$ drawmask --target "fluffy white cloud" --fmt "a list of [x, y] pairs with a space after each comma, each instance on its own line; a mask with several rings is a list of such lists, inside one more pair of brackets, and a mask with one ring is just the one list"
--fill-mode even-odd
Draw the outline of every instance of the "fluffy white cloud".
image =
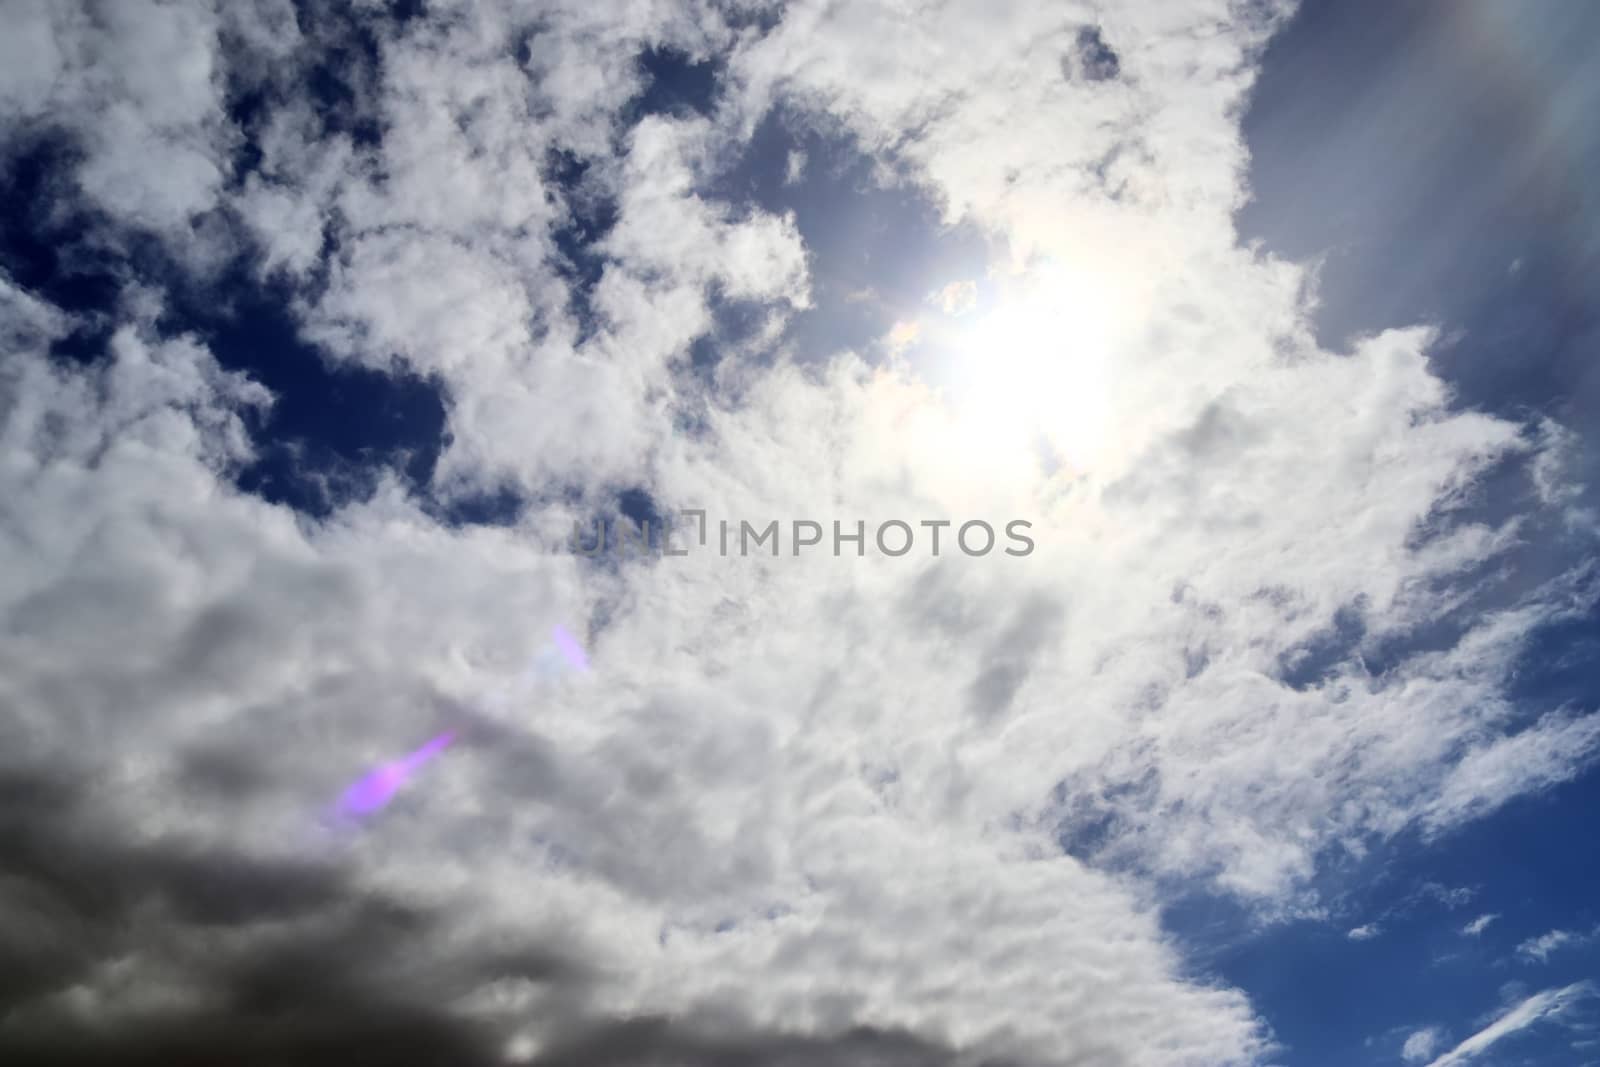
[[129, 3], [88, 5], [8, 0], [5, 6], [8, 61], [0, 78], [0, 99], [7, 105], [9, 134], [28, 128], [62, 127], [81, 141], [84, 157], [76, 177], [90, 201], [125, 222], [177, 234], [194, 216], [212, 208], [225, 175], [230, 133], [222, 111], [218, 37], [222, 21], [212, 5], [135, 0]]
[[[1180, 979], [1153, 912], [1119, 884], [1055, 853], [1047, 839], [998, 835], [896, 808], [878, 774], [863, 778], [845, 709], [776, 701], [767, 671], [717, 680], [716, 662], [756, 636], [728, 615], [723, 581], [745, 586], [755, 575], [708, 559], [697, 582], [705, 600], [673, 595], [685, 577], [658, 566], [626, 588], [638, 609], [625, 613], [594, 649], [597, 676], [496, 710], [482, 701], [493, 675], [530, 660], [550, 621], [582, 617], [608, 585], [581, 574], [574, 557], [544, 555], [512, 533], [441, 530], [393, 495], [353, 509], [315, 530], [285, 512], [218, 488], [213, 468], [233, 455], [232, 438], [209, 439], [206, 426], [230, 426], [234, 407], [258, 397], [189, 343], [119, 339], [102, 388], [50, 374], [37, 359], [9, 393], [7, 490], [29, 486], [19, 542], [41, 546], [7, 588], [6, 699], [26, 743], [10, 759], [91, 772], [130, 820], [117, 822], [134, 840], [291, 857], [305, 846], [338, 782], [430, 730], [448, 706], [473, 704], [476, 742], [438, 767], [412, 809], [374, 836], [342, 846], [368, 887], [471, 915], [474, 936], [481, 930], [536, 932], [573, 945], [611, 977], [589, 1009], [620, 1014], [738, 1010], [750, 1025], [828, 1033], [854, 1025], [901, 1027], [963, 1047], [995, 1042], [1054, 1056], [1061, 1042], [1171, 1062], [1222, 1062], [1259, 1047], [1256, 1025], [1239, 995]], [[170, 996], [129, 1002], [110, 974], [84, 978], [83, 992], [136, 1017], [194, 1008], [180, 964], [145, 946], [146, 967], [180, 970]], [[471, 992], [497, 1018], [557, 1028], [560, 1018], [525, 982], [502, 980]], [[183, 801], [197, 764], [249, 765], [253, 785], [206, 808]], [[52, 997], [32, 1004], [13, 1026], [48, 1025], [72, 1004]], [[702, 654], [648, 652], [674, 633], [712, 643]], [[1094, 1035], [1040, 1023], [1067, 1013], [1095, 1025]], [[795, 660], [792, 679], [818, 685], [814, 668]], [[839, 571], [828, 584], [846, 596], [854, 583]], [[779, 583], [793, 596], [806, 588], [796, 575]]]
[[[218, 952], [244, 959], [365, 912], [337, 900], [398, 901], [429, 916], [389, 991], [450, 990], [443, 1012], [486, 1022], [524, 1057], [552, 1055], [606, 1020], [670, 1019], [703, 1033], [834, 1040], [865, 1026], [973, 1060], [990, 1052], [1042, 1063], [1230, 1064], [1263, 1060], [1271, 1039], [1242, 994], [1195, 979], [1158, 916], [1167, 876], [1235, 894], [1267, 916], [1305, 907], [1319, 861], [1415, 829], [1436, 833], [1576, 772], [1595, 752], [1599, 719], [1555, 710], [1531, 722], [1506, 689], [1529, 635], [1593, 602], [1581, 575], [1559, 575], [1509, 601], [1471, 612], [1524, 525], [1460, 517], [1479, 476], [1496, 464], [1532, 466], [1554, 510], [1553, 432], [1460, 409], [1430, 364], [1433, 330], [1396, 329], [1328, 353], [1310, 336], [1306, 273], [1236, 244], [1230, 216], [1246, 194], [1237, 113], [1272, 20], [1219, 2], [1073, 11], [1035, 6], [792, 4], [770, 32], [704, 5], [428, 5], [426, 17], [374, 29], [380, 63], [360, 90], [382, 139], [329, 131], [295, 85], [314, 41], [287, 34], [277, 63], [241, 60], [274, 100], [256, 135], [262, 166], [223, 198], [257, 241], [261, 268], [297, 285], [296, 315], [333, 358], [435, 376], [447, 389], [451, 440], [436, 476], [440, 493], [515, 481], [538, 503], [519, 527], [467, 530], [439, 524], [395, 482], [315, 523], [234, 490], [228, 473], [251, 449], [243, 413], [270, 398], [132, 303], [102, 366], [66, 370], [44, 355], [68, 318], [15, 288], [4, 290], [4, 534], [19, 560], [0, 585], [7, 770], [93, 781], [94, 830], [128, 845], [336, 871], [343, 897], [246, 916]], [[703, 188], [775, 104], [852, 134], [883, 170], [992, 237], [995, 260], [951, 281], [961, 319], [910, 332], [900, 358], [796, 349], [781, 327], [812, 302], [813, 264], [794, 219], [715, 200]], [[74, 37], [117, 53], [94, 73], [44, 52], [5, 75], [4, 99], [29, 116], [51, 107], [96, 141], [80, 179], [95, 202], [126, 219], [173, 229], [214, 202], [231, 130], [219, 119], [218, 18], [206, 5], [164, 4], [134, 30]], [[1031, 556], [691, 556], [600, 566], [549, 549], [587, 505], [628, 484], [717, 520], [1031, 519]], [[5, 1026], [42, 1031], [74, 1013], [161, 1020], [208, 1004], [204, 944], [176, 888], [150, 875], [152, 937], [112, 948], [28, 1000]], [[1086, 423], [1054, 457], [947, 402], [931, 367], [995, 358], [1006, 404], [1039, 393]], [[324, 840], [317, 819], [352, 777], [448, 727], [461, 737], [365, 835]], [[710, 115], [622, 119], [642, 83], [634, 57], [652, 44], [727, 60], [724, 94]], [[718, 294], [759, 305], [773, 326], [708, 383], [685, 369]], [[506, 696], [556, 622], [586, 631], [593, 672]], [[594, 245], [599, 281], [578, 294], [555, 234], [584, 213], [586, 195], [614, 204], [617, 223]], [[1097, 19], [1121, 75], [1086, 78], [1076, 42]], [[228, 31], [252, 41], [294, 14], [262, 4]], [[552, 152], [587, 165], [581, 190], [548, 179]], [[963, 282], [988, 268], [1000, 307], [975, 309]], [[1039, 276], [1065, 315], [1036, 320], [1025, 292]], [[537, 946], [540, 964], [504, 965], [493, 945]], [[1575, 987], [1528, 1001], [1519, 1020], [1547, 1016]], [[103, 129], [90, 90], [131, 111]], [[1102, 840], [1068, 855], [1061, 842], [1099, 825]], [[1493, 1042], [1480, 1034], [1438, 1063]]]

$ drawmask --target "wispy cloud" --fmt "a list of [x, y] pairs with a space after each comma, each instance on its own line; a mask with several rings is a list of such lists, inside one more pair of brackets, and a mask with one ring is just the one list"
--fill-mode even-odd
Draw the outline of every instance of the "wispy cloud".
[[1413, 1032], [1407, 1038], [1402, 1047], [1402, 1058], [1408, 1062], [1419, 1062], [1428, 1059], [1434, 1055], [1444, 1040], [1444, 1035], [1439, 1027], [1431, 1026]]
[[1463, 927], [1461, 931], [1463, 935], [1475, 937], [1483, 933], [1483, 931], [1499, 917], [1498, 913], [1485, 913], [1472, 920]]
[[1490, 1023], [1432, 1062], [1428, 1067], [1454, 1067], [1468, 1062], [1502, 1040], [1545, 1020], [1557, 1020], [1581, 1000], [1594, 995], [1593, 983], [1579, 982], [1571, 985], [1534, 994], [1512, 1007]]
[[1516, 953], [1526, 961], [1543, 963], [1554, 953], [1560, 950], [1585, 944], [1590, 942], [1600, 935], [1600, 927], [1588, 932], [1556, 929], [1524, 941], [1517, 945]]

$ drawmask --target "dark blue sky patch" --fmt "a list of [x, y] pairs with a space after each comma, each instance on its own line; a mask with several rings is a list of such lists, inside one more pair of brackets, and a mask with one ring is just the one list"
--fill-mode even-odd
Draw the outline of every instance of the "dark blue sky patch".
[[759, 358], [766, 362], [765, 356], [751, 353], [750, 344], [767, 323], [774, 310], [765, 301], [730, 298], [721, 284], [713, 284], [706, 298], [712, 321], [711, 330], [697, 338], [690, 345], [688, 367], [690, 373], [706, 382], [711, 381], [718, 366], [733, 353], [744, 359]]
[[616, 224], [620, 213], [615, 196], [595, 178], [590, 163], [565, 150], [548, 153], [543, 178], [557, 190], [568, 212], [566, 221], [551, 232], [558, 256], [557, 267], [569, 283], [570, 310], [579, 323], [579, 343], [593, 334], [598, 327], [590, 301], [593, 289], [603, 275], [606, 259], [597, 246]]
[[111, 332], [110, 313], [115, 309], [123, 283], [119, 257], [95, 248], [88, 237], [105, 222], [83, 204], [76, 192], [75, 171], [82, 155], [65, 136], [42, 134], [14, 146], [0, 164], [0, 201], [6, 206], [0, 213], [0, 263], [16, 284], [64, 310], [82, 317], [74, 333], [58, 343], [54, 354], [85, 362], [102, 352]]
[[1270, 46], [1243, 125], [1252, 153], [1253, 200], [1239, 215], [1240, 232], [1293, 259], [1326, 256], [1316, 321], [1323, 343], [1340, 349], [1352, 335], [1424, 321], [1467, 332], [1460, 344], [1441, 346], [1435, 358], [1465, 404], [1500, 412], [1528, 406], [1583, 419], [1587, 429], [1600, 429], [1600, 382], [1592, 358], [1600, 327], [1592, 282], [1600, 246], [1600, 133], [1563, 124], [1573, 101], [1597, 92], [1588, 46], [1600, 33], [1600, 6], [1556, 7], [1521, 26], [1523, 39], [1501, 30], [1478, 0], [1452, 4], [1354, 4], [1312, 0]]
[[731, 29], [738, 30], [752, 29], [759, 35], [764, 35], [777, 28], [781, 24], [784, 13], [784, 0], [765, 0], [761, 3], [742, 3], [735, 5], [726, 5], [721, 12], [721, 17]]
[[[1432, 365], [1452, 388], [1457, 404], [1523, 422], [1544, 413], [1579, 434], [1578, 470], [1589, 502], [1600, 502], [1600, 308], [1591, 295], [1600, 244], [1600, 132], [1564, 124], [1573, 102], [1600, 94], [1600, 80], [1580, 42], [1600, 31], [1600, 8], [1579, 4], [1511, 25], [1481, 0], [1450, 4], [1340, 3], [1310, 0], [1268, 48], [1243, 126], [1251, 148], [1253, 200], [1238, 216], [1242, 235], [1284, 256], [1303, 259], [1326, 255], [1315, 325], [1323, 344], [1341, 348], [1355, 335], [1429, 320], [1447, 336], [1430, 354]], [[1468, 617], [1509, 605], [1593, 552], [1592, 542], [1537, 510], [1527, 460], [1513, 457], [1487, 472], [1465, 501], [1427, 520], [1412, 539], [1418, 544], [1472, 521], [1495, 526], [1513, 514], [1526, 516], [1520, 544], [1454, 581], [1505, 572], [1479, 587]], [[1395, 646], [1368, 651], [1374, 669], [1421, 648], [1450, 641], [1462, 623], [1396, 639]], [[1600, 704], [1599, 671], [1587, 703]]]
[[430, 497], [424, 499], [424, 510], [442, 524], [450, 526], [484, 525], [513, 526], [519, 521], [529, 506], [529, 501], [516, 486], [502, 485], [492, 489], [462, 494], [454, 494], [445, 499]]
[[[982, 278], [991, 247], [977, 228], [944, 226], [937, 203], [909, 182], [886, 187], [879, 183], [875, 164], [845, 132], [786, 109], [776, 109], [759, 123], [741, 158], [711, 180], [703, 194], [779, 214], [792, 211], [809, 255], [814, 307], [797, 315], [789, 333], [801, 353], [818, 358], [847, 347], [866, 352], [901, 318], [924, 312], [926, 296], [952, 281]], [[796, 151], [805, 155], [805, 166], [798, 181], [788, 182], [790, 155]]]
[[666, 545], [666, 522], [670, 519], [677, 528], [670, 543], [680, 548], [692, 542], [696, 532], [693, 523], [665, 513], [649, 490], [640, 485], [606, 491], [586, 491], [574, 488], [567, 494], [565, 502], [581, 514], [575, 529], [564, 530], [557, 551], [574, 555], [586, 566], [608, 575], [615, 575], [626, 567], [653, 564], [661, 559]]
[[[1324, 344], [1343, 345], [1350, 336], [1427, 319], [1460, 336], [1436, 346], [1431, 359], [1462, 405], [1518, 420], [1548, 413], [1580, 435], [1578, 465], [1589, 501], [1599, 500], [1600, 450], [1600, 303], [1592, 298], [1600, 206], [1583, 175], [1600, 178], [1600, 135], [1558, 128], [1562, 106], [1600, 84], [1575, 38], [1600, 28], [1600, 7], [1562, 9], [1512, 35], [1492, 33], [1483, 4], [1435, 5], [1343, 4], [1312, 0], [1269, 48], [1244, 126], [1252, 152], [1253, 201], [1240, 215], [1241, 232], [1292, 258], [1327, 254], [1317, 326]], [[1512, 458], [1487, 471], [1467, 499], [1423, 524], [1413, 539], [1418, 544], [1472, 521], [1494, 526], [1513, 514], [1526, 516], [1519, 544], [1450, 581], [1476, 580], [1473, 601], [1454, 617], [1367, 647], [1363, 659], [1376, 674], [1423, 650], [1448, 647], [1483, 613], [1511, 605], [1593, 553], [1591, 539], [1561, 527], [1559, 516], [1538, 513], [1526, 459]], [[1557, 697], [1587, 709], [1600, 706], [1600, 672], [1563, 650], [1562, 640], [1582, 641], [1587, 623], [1542, 635], [1518, 671], [1514, 692], [1535, 717]]]
[[1118, 842], [1125, 843], [1130, 829], [1120, 810], [1128, 808], [1149, 810], [1158, 801], [1160, 784], [1159, 773], [1151, 767], [1134, 780], [1114, 781], [1103, 785], [1098, 792], [1075, 791], [1068, 782], [1059, 783], [1052, 792], [1053, 834], [1065, 853], [1100, 869], [1119, 870], [1128, 863], [1127, 857], [1116, 855]]
[[[264, 124], [270, 113], [271, 96], [266, 87], [248, 84], [234, 77], [230, 77], [225, 95], [225, 107], [229, 120], [240, 132], [241, 136], [232, 154], [229, 178], [230, 185], [235, 188], [242, 187], [249, 175], [259, 170], [263, 157], [259, 141]], [[227, 67], [230, 73], [237, 72], [237, 65]]]
[[[444, 421], [442, 387], [410, 377], [396, 377], [359, 366], [329, 364], [319, 350], [301, 340], [289, 312], [293, 295], [285, 286], [258, 284], [249, 254], [242, 251], [212, 278], [189, 276], [153, 237], [114, 230], [104, 219], [79, 219], [79, 225], [49, 235], [59, 256], [93, 262], [101, 273], [94, 303], [66, 304], [92, 324], [68, 341], [79, 346], [73, 354], [86, 361], [106, 358], [105, 342], [116, 323], [121, 277], [138, 277], [165, 289], [165, 309], [156, 327], [168, 336], [191, 332], [205, 342], [221, 366], [246, 373], [272, 390], [276, 399], [269, 413], [246, 412], [246, 420], [258, 449], [258, 459], [236, 475], [241, 489], [319, 516], [370, 491], [382, 466], [395, 466], [419, 492], [427, 484], [437, 457]], [[33, 264], [45, 281], [41, 291], [52, 299], [60, 293], [59, 276], [72, 270], [57, 260]]]
[[1434, 507], [1411, 532], [1407, 540], [1407, 549], [1416, 550], [1466, 524], [1494, 524], [1502, 519], [1507, 506], [1520, 515], [1537, 509], [1537, 490], [1526, 454], [1513, 454], [1503, 457], [1481, 472], [1473, 482]]
[[1357, 653], [1366, 629], [1360, 607], [1348, 606], [1337, 610], [1331, 626], [1311, 640], [1281, 657], [1279, 663], [1279, 676], [1283, 683], [1299, 691], [1317, 687]]
[[[1600, 470], [1600, 377], [1593, 359], [1600, 333], [1592, 282], [1596, 265], [1600, 132], [1564, 123], [1600, 84], [1587, 56], [1600, 24], [1600, 7], [1553, 5], [1537, 19], [1512, 19], [1479, 0], [1428, 4], [1309, 2], [1268, 48], [1243, 126], [1251, 151], [1253, 200], [1238, 216], [1241, 235], [1293, 260], [1324, 259], [1315, 325], [1322, 344], [1341, 351], [1354, 336], [1421, 321], [1437, 324], [1448, 338], [1430, 356], [1460, 405], [1523, 421], [1540, 412], [1555, 416], [1581, 437], [1580, 467], [1591, 486]], [[1600, 849], [1587, 822], [1600, 800], [1600, 775], [1592, 770], [1571, 783], [1521, 799], [1438, 840], [1412, 830], [1376, 846], [1366, 859], [1323, 856], [1315, 884], [1339, 908], [1336, 921], [1291, 923], [1262, 929], [1229, 903], [1193, 897], [1168, 910], [1167, 924], [1199, 951], [1217, 975], [1247, 991], [1289, 1049], [1286, 1062], [1313, 1067], [1397, 1059], [1405, 1033], [1432, 1023], [1447, 1027], [1452, 1045], [1482, 1026], [1508, 980], [1531, 992], [1593, 976], [1600, 957], [1594, 944], [1535, 968], [1515, 959], [1517, 943], [1556, 928], [1593, 928]], [[1593, 542], [1536, 510], [1526, 459], [1511, 459], [1489, 470], [1465, 501], [1426, 520], [1412, 540], [1418, 545], [1469, 522], [1498, 523], [1514, 513], [1529, 515], [1519, 546], [1448, 581], [1479, 580], [1473, 601], [1445, 620], [1377, 642], [1342, 624], [1299, 670], [1301, 682], [1357, 651], [1375, 676], [1420, 652], [1450, 647], [1487, 612], [1516, 602], [1593, 553]], [[1539, 630], [1516, 665], [1509, 691], [1520, 731], [1554, 708], [1600, 708], [1600, 621], [1591, 615]], [[1516, 1051], [1532, 1062], [1573, 1065], [1584, 1060], [1559, 1026], [1521, 1034]], [[1398, 902], [1423, 882], [1475, 890], [1470, 907], [1399, 907]], [[1501, 914], [1477, 939], [1460, 934], [1468, 920], [1488, 912]], [[1351, 941], [1347, 929], [1371, 922], [1380, 929], [1374, 939]]]
[[[1198, 969], [1244, 989], [1290, 1051], [1283, 1061], [1301, 1067], [1335, 1067], [1396, 1060], [1405, 1035], [1428, 1024], [1444, 1025], [1455, 1043], [1478, 1029], [1500, 1002], [1500, 991], [1509, 980], [1521, 983], [1525, 994], [1591, 977], [1600, 961], [1600, 944], [1575, 945], [1538, 966], [1516, 956], [1517, 944], [1555, 929], [1588, 931], [1600, 920], [1591, 889], [1600, 875], [1600, 855], [1586, 822], [1600, 800], [1600, 780], [1592, 775], [1541, 794], [1525, 796], [1447, 836], [1426, 843], [1410, 830], [1381, 850], [1381, 858], [1353, 862], [1337, 872], [1341, 893], [1333, 918], [1260, 926], [1258, 917], [1235, 901], [1196, 892], [1164, 908], [1164, 925], [1181, 938]], [[1533, 1063], [1575, 1066], [1585, 1061], [1560, 1028], [1530, 1030], [1524, 1037]], [[1461, 933], [1467, 922], [1486, 913], [1500, 916], [1475, 938]], [[1378, 929], [1370, 940], [1351, 940], [1347, 931], [1368, 924]], [[1390, 1041], [1394, 1047], [1366, 1045], [1368, 1039]]]
[[1591, 613], [1549, 625], [1536, 633], [1519, 659], [1510, 687], [1511, 698], [1526, 706], [1551, 709], [1567, 707], [1588, 710], [1594, 707], [1595, 673], [1600, 661], [1600, 616]]
[[418, 494], [424, 494], [444, 442], [446, 414], [442, 384], [403, 374], [392, 374], [348, 363], [333, 363], [315, 346], [303, 341], [289, 311], [292, 294], [277, 285], [257, 285], [243, 266], [204, 290], [178, 289], [163, 329], [195, 331], [224, 367], [245, 372], [271, 390], [276, 398], [272, 409], [251, 426], [260, 457], [237, 477], [241, 489], [319, 517], [373, 489], [378, 471], [393, 467]]
[[382, 142], [382, 123], [377, 90], [381, 82], [381, 46], [373, 23], [342, 5], [320, 3], [315, 0], [295, 0], [296, 15], [303, 35], [312, 50], [302, 79], [326, 135], [346, 134], [360, 147], [375, 148]]
[[[74, 362], [89, 363], [107, 357], [107, 344], [117, 324], [123, 285], [132, 278], [180, 287], [188, 283], [185, 267], [168, 252], [158, 235], [121, 224], [94, 207], [79, 192], [75, 173], [83, 154], [67, 134], [42, 130], [21, 143], [13, 144], [0, 167], [0, 196], [5, 197], [6, 209], [0, 216], [0, 265], [17, 284], [75, 317], [73, 332], [52, 344], [51, 355]], [[196, 225], [227, 225], [218, 212], [196, 221]]]
[[156, 327], [166, 334], [195, 333], [224, 367], [245, 372], [275, 393], [271, 411], [246, 415], [259, 457], [236, 476], [239, 488], [318, 516], [371, 491], [382, 468], [395, 468], [417, 493], [424, 495], [443, 442], [445, 411], [440, 384], [325, 360], [323, 353], [302, 340], [289, 311], [294, 294], [282, 286], [258, 284], [250, 257], [242, 252], [213, 278], [190, 277], [154, 237], [120, 227], [86, 206], [77, 191], [73, 173], [80, 155], [65, 138], [44, 136], [14, 148], [0, 173], [7, 209], [0, 217], [0, 263], [15, 283], [75, 316], [79, 328], [55, 345], [52, 355], [85, 363], [106, 359], [125, 279], [136, 277], [165, 289], [166, 309]]
[[422, 18], [427, 14], [427, 5], [426, 0], [390, 0], [389, 9], [391, 17], [403, 24]]
[[646, 86], [642, 94], [631, 103], [627, 120], [630, 125], [648, 115], [668, 115], [709, 114], [714, 107], [718, 84], [725, 62], [719, 58], [697, 60], [680, 50], [654, 46], [641, 53], [638, 61]]
[[702, 376], [710, 374], [721, 361], [725, 353], [724, 348], [713, 333], [696, 338], [690, 345], [690, 367], [692, 372]]
[[1077, 813], [1057, 830], [1057, 842], [1065, 854], [1102, 869], [1106, 866], [1101, 861], [1101, 851], [1119, 838], [1126, 828], [1119, 817], [1109, 809], [1091, 807]]
[[622, 516], [633, 524], [640, 526], [648, 523], [653, 531], [659, 531], [662, 524], [662, 515], [656, 503], [647, 490], [639, 487], [633, 487], [625, 490], [618, 495], [617, 506]]
[[1096, 82], [1114, 79], [1120, 74], [1120, 60], [1116, 53], [1104, 40], [1098, 26], [1084, 26], [1077, 33], [1070, 65], [1071, 70], [1086, 80]]
[[[526, 72], [535, 55], [533, 45], [539, 34], [547, 29], [547, 25], [536, 19], [531, 24], [514, 31], [512, 55], [519, 68]], [[535, 105], [530, 99], [530, 109]]]

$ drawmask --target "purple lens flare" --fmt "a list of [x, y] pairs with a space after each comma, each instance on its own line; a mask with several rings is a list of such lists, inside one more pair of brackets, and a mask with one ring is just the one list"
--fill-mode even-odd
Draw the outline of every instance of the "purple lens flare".
[[[406, 755], [376, 767], [345, 789], [336, 806], [337, 814], [345, 821], [357, 821], [384, 809], [407, 782], [457, 740], [457, 732], [451, 729], [437, 735]], [[551, 647], [569, 667], [577, 671], [588, 671], [588, 655], [570, 631], [558, 624], [552, 629], [550, 642], [542, 655], [552, 656]], [[544, 670], [537, 661], [530, 669], [519, 688], [526, 688], [527, 682], [543, 676]]]
[[423, 767], [451, 745], [457, 737], [454, 730], [437, 735], [407, 755], [379, 766], [353, 784], [342, 794], [338, 807], [340, 814], [349, 817], [362, 817], [383, 809], [403, 785]]
[[552, 641], [569, 665], [580, 671], [586, 671], [589, 665], [586, 653], [573, 635], [563, 626], [557, 624], [552, 631]]

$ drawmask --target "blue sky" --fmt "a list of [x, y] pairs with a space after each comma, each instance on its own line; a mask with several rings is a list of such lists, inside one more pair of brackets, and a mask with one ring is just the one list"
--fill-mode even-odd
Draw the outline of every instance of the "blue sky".
[[[1600, 8], [1573, 2], [981, 5], [370, 3], [6, 0], [0, 79], [0, 678], [0, 954], [23, 961], [0, 985], [0, 1059], [19, 1062], [437, 1062], [463, 1063], [1577, 1065], [1600, 1062], [1600, 859], [1587, 818], [1600, 802], [1596, 553], [1600, 443], [1596, 69]], [[1028, 522], [1028, 553], [969, 552], [963, 524]], [[573, 553], [569, 532], [644, 528], [649, 552]], [[353, 821], [332, 806], [355, 783], [380, 781], [385, 804]], [[739, 525], [773, 521], [777, 548], [743, 546]], [[873, 537], [904, 523], [904, 555]]]
[[[1526, 19], [1490, 5], [1466, 5], [1456, 17], [1429, 5], [1349, 5], [1308, 3], [1268, 49], [1244, 129], [1252, 150], [1252, 202], [1239, 216], [1243, 233], [1286, 255], [1324, 257], [1317, 328], [1328, 344], [1425, 315], [1464, 335], [1443, 354], [1443, 375], [1464, 401], [1500, 413], [1535, 410], [1568, 419], [1590, 443], [1600, 429], [1590, 366], [1597, 325], [1595, 302], [1583, 294], [1598, 252], [1594, 195], [1583, 179], [1597, 163], [1595, 126], [1579, 117], [1600, 86], [1583, 59], [1597, 13], [1580, 5], [1553, 5]], [[1292, 1051], [1285, 1062], [1315, 1064], [1391, 1061], [1409, 1035], [1429, 1025], [1463, 1036], [1529, 990], [1590, 980], [1597, 966], [1595, 885], [1600, 863], [1586, 819], [1600, 798], [1600, 780], [1591, 773], [1437, 840], [1404, 839], [1354, 872], [1343, 873], [1338, 918], [1260, 930], [1236, 915], [1195, 904], [1180, 909], [1176, 925], [1215, 950], [1211, 966], [1252, 993]], [[1599, 626], [1592, 615], [1539, 634], [1520, 667], [1516, 695], [1527, 704], [1594, 702], [1593, 654]], [[1565, 1033], [1534, 1028], [1485, 1055], [1482, 1062], [1584, 1064], [1600, 1052]], [[1516, 950], [1555, 929], [1580, 934], [1543, 959]], [[1462, 933], [1473, 918], [1495, 916], [1477, 935]], [[1375, 928], [1370, 939], [1351, 940], [1348, 929]]]

